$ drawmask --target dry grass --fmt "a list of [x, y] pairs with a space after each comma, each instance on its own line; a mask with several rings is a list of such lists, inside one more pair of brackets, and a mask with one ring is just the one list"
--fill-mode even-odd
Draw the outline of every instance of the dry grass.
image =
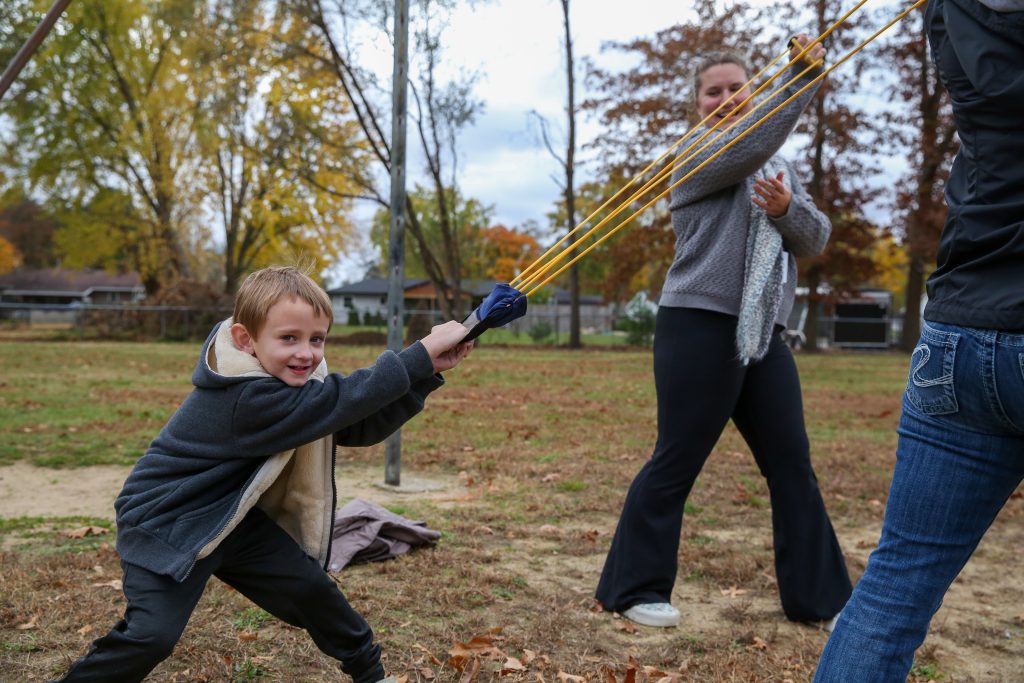
[[[393, 508], [445, 533], [439, 546], [391, 562], [348, 568], [337, 577], [350, 600], [370, 620], [383, 646], [388, 669], [411, 682], [486, 680], [574, 682], [624, 680], [632, 669], [640, 680], [670, 675], [681, 681], [808, 681], [827, 635], [816, 625], [788, 623], [781, 612], [775, 586], [767, 489], [739, 435], [730, 427], [714, 451], [688, 503], [675, 598], [684, 615], [680, 629], [648, 630], [591, 610], [593, 590], [629, 481], [649, 454], [654, 438], [654, 400], [648, 352], [511, 350], [484, 347], [455, 372], [404, 434], [404, 471], [455, 483], [440, 496], [409, 497]], [[71, 540], [59, 533], [89, 520], [13, 520], [0, 527], [7, 550], [0, 555], [0, 681], [43, 680], [60, 672], [120, 616], [124, 601], [110, 583], [121, 576], [109, 535]], [[905, 357], [884, 354], [833, 354], [799, 357], [815, 467], [853, 576], [859, 576], [878, 535], [891, 468]], [[1022, 581], [1005, 568], [1021, 566], [1023, 500], [1013, 498], [964, 574], [954, 587], [919, 658], [913, 681], [1011, 681], [1024, 669]], [[337, 667], [315, 649], [304, 633], [265, 618], [241, 597], [214, 580], [174, 654], [151, 675], [151, 681], [337, 681]], [[159, 405], [172, 405], [188, 388], [169, 389], [165, 377], [174, 370], [184, 383], [195, 354], [192, 346], [109, 346], [97, 345], [103, 358], [146, 356], [159, 371]], [[137, 387], [107, 376], [92, 360], [89, 392], [110, 411], [131, 410], [125, 419], [141, 419]], [[381, 447], [340, 452], [341, 471], [375, 470], [383, 459]], [[376, 351], [356, 347], [331, 351], [334, 368], [350, 368], [370, 362]], [[57, 347], [32, 349], [42, 363], [83, 362]], [[32, 383], [25, 369], [0, 388], [0, 398], [14, 403], [13, 390]], [[7, 459], [46, 459], [45, 452], [7, 450]], [[101, 422], [117, 420], [108, 416], [82, 419], [85, 434]], [[132, 425], [128, 453], [145, 446]], [[48, 395], [38, 398], [39, 411], [50, 410]]]

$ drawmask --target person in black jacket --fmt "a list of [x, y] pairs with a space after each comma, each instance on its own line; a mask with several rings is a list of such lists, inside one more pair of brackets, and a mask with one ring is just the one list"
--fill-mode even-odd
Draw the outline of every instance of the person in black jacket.
[[815, 679], [816, 683], [904, 681], [944, 595], [1011, 494], [1024, 478], [1024, 138], [1020, 129], [1024, 116], [1024, 0], [931, 0], [928, 7], [928, 37], [941, 80], [950, 94], [961, 145], [946, 188], [948, 218], [940, 239], [937, 267], [927, 282], [929, 297], [920, 342], [913, 352], [900, 422], [897, 458], [880, 541], [825, 647]]
[[444, 383], [438, 372], [452, 368], [469, 353], [473, 342], [461, 342], [466, 328], [454, 321], [434, 327], [429, 335], [399, 353], [384, 352], [373, 366], [344, 376], [327, 372], [323, 349], [333, 318], [330, 297], [308, 277], [292, 267], [270, 267], [251, 274], [238, 290], [233, 317], [216, 325], [206, 341], [192, 378], [195, 387], [131, 471], [115, 503], [126, 608], [124, 617], [69, 669], [61, 681], [117, 683], [140, 681], [172, 651], [211, 576], [217, 577], [284, 622], [304, 628], [323, 652], [338, 660], [356, 683], [373, 683], [384, 678], [379, 649], [365, 620], [351, 607], [327, 571], [335, 503], [334, 446], [376, 444], [422, 410], [426, 396]]

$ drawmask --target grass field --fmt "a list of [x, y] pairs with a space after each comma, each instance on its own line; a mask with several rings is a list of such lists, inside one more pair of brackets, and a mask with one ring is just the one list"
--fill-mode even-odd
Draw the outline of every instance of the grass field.
[[[608, 614], [591, 612], [593, 590], [628, 484], [650, 452], [654, 439], [654, 394], [649, 351], [507, 348], [484, 344], [431, 398], [426, 411], [403, 430], [403, 471], [447, 484], [442, 494], [386, 498], [390, 508], [444, 532], [439, 546], [389, 562], [348, 568], [337, 576], [351, 602], [365, 614], [381, 640], [388, 670], [411, 681], [521, 680], [555, 682], [627, 680], [632, 668], [641, 680], [668, 676], [680, 681], [808, 681], [827, 635], [817, 625], [791, 624], [782, 615], [775, 586], [767, 489], [737, 431], [727, 428], [688, 501], [674, 600], [684, 614], [680, 629], [639, 629]], [[63, 469], [132, 464], [186, 394], [198, 349], [196, 344], [3, 342], [0, 347], [0, 466], [16, 462]], [[119, 576], [111, 518], [60, 518], [61, 500], [53, 501], [53, 517], [0, 519], [0, 681], [44, 680], [58, 673], [119, 618], [124, 603], [113, 583]], [[853, 577], [858, 577], [878, 536], [891, 470], [906, 356], [882, 353], [798, 355], [815, 469]], [[915, 665], [913, 681], [1011, 681], [1024, 669], [1024, 582], [1012, 576], [1024, 557], [1020, 520], [1024, 501], [1016, 494], [951, 592]], [[214, 580], [174, 654], [150, 676], [151, 681], [337, 681], [336, 669], [301, 632], [281, 624]], [[382, 471], [383, 448], [377, 447], [339, 452], [339, 496], [358, 494], [353, 478]], [[333, 369], [344, 371], [371, 363], [379, 349], [335, 346], [327, 353]], [[66, 531], [91, 526], [100, 534], [71, 538]]]

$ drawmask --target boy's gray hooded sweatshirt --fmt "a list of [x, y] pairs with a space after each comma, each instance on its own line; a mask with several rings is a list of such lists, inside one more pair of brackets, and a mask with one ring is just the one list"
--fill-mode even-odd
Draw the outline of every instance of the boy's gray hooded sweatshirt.
[[418, 342], [399, 353], [388, 351], [380, 355], [374, 365], [345, 376], [327, 372], [323, 361], [304, 386], [295, 388], [268, 374], [255, 358], [237, 349], [230, 338], [230, 318], [215, 327], [204, 344], [192, 378], [195, 387], [136, 464], [115, 503], [118, 530], [117, 549], [123, 561], [183, 582], [197, 560], [207, 556], [256, 504], [264, 510], [298, 542], [305, 552], [325, 565], [329, 556], [336, 492], [334, 481], [334, 444], [364, 446], [380, 442], [422, 409], [427, 395], [442, 384], [423, 345]]
[[[674, 260], [667, 273], [660, 301], [661, 306], [710, 310], [738, 317], [743, 288], [748, 228], [751, 222], [753, 187], [759, 172], [770, 161], [785, 168], [785, 182], [793, 193], [787, 214], [768, 220], [781, 234], [786, 255], [786, 274], [776, 323], [785, 326], [793, 305], [796, 281], [796, 256], [814, 256], [825, 248], [831, 229], [830, 221], [815, 206], [788, 163], [775, 155], [788, 137], [819, 84], [815, 84], [705, 166], [672, 190], [670, 210], [676, 239]], [[819, 72], [812, 71], [773, 96], [751, 116], [724, 135], [673, 174], [673, 183], [698, 166], [800, 89]], [[773, 82], [770, 89], [785, 83], [798, 73], [791, 67]], [[727, 123], [703, 139], [697, 148], [715, 139]], [[701, 128], [690, 134], [695, 141], [705, 130]]]

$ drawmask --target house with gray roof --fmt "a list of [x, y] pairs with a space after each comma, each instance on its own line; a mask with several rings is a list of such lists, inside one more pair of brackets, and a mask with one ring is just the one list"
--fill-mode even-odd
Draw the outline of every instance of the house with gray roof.
[[137, 273], [114, 274], [103, 271], [81, 271], [54, 268], [50, 269], [19, 269], [0, 276], [0, 317], [28, 319], [34, 321], [69, 322], [74, 319], [76, 307], [87, 305], [120, 305], [137, 303], [145, 297], [145, 290]]
[[[374, 277], [327, 290], [333, 305], [335, 321], [339, 324], [349, 324], [349, 320], [357, 320], [363, 324], [384, 324], [387, 308], [388, 279], [380, 277]], [[552, 324], [556, 331], [567, 331], [570, 312], [570, 296], [568, 290], [554, 288], [547, 303], [531, 303], [526, 317], [511, 324], [514, 329], [525, 330], [533, 322], [543, 319]], [[404, 310], [431, 315], [440, 323], [442, 318], [434, 287], [428, 279], [407, 279], [404, 284]], [[605, 303], [600, 295], [582, 294], [580, 298], [581, 325], [585, 328], [603, 332], [611, 331], [613, 319], [613, 307]], [[463, 294], [467, 301], [465, 310], [472, 310], [490, 293], [496, 283], [492, 280], [468, 279], [462, 282]]]

